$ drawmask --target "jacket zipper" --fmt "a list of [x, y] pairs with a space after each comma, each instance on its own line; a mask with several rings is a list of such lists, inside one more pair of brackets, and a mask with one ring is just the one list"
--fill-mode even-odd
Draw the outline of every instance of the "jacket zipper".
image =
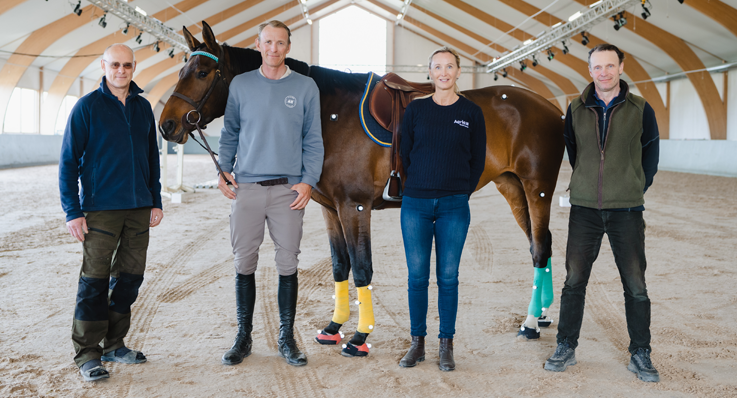
[[[132, 187], [133, 199], [134, 204], [137, 204], [136, 192], [136, 186], [135, 179], [136, 181], [135, 164], [135, 156], [134, 147], [132, 139], [132, 135], [130, 121], [126, 110], [126, 106], [118, 101], [119, 104], [122, 108], [123, 114], [127, 124], [128, 128], [130, 148], [131, 148], [132, 174], [132, 179], [133, 183]], [[126, 100], [127, 105], [131, 99], [130, 95]]]
[[[602, 144], [601, 135], [598, 130], [598, 124], [597, 126], [597, 134], [598, 132], [597, 141], [599, 142], [600, 156], [600, 160], [597, 202], [598, 208], [600, 211], [603, 206], [603, 172], [605, 157], [605, 153], [606, 143], [608, 142], [611, 120], [615, 111], [623, 101], [619, 101], [621, 102], [611, 105], [612, 115], [607, 123], [607, 110], [603, 109], [603, 123], [606, 128], [606, 135]], [[598, 114], [596, 119], [598, 123]]]

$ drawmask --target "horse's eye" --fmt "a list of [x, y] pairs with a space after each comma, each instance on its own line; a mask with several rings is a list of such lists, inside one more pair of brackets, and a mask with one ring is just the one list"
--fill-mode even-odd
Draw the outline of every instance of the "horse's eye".
[[198, 77], [201, 78], [205, 78], [208, 74], [208, 73], [204, 71], [200, 71], [198, 74]]

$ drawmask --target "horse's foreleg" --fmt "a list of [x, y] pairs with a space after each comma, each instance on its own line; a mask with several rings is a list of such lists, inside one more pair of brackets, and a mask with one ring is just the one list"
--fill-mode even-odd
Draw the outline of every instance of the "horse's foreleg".
[[338, 344], [342, 338], [342, 334], [338, 331], [344, 323], [348, 321], [350, 315], [349, 300], [349, 286], [348, 278], [351, 267], [350, 260], [342, 227], [337, 213], [335, 210], [324, 207], [322, 208], [331, 249], [332, 262], [333, 266], [333, 273], [335, 284], [335, 293], [334, 297], [335, 301], [334, 313], [331, 321], [327, 327], [320, 331], [315, 339], [318, 343], [322, 344], [331, 345]]
[[362, 203], [349, 202], [338, 207], [338, 214], [343, 228], [346, 245], [352, 267], [354, 281], [358, 295], [359, 317], [357, 331], [352, 338], [344, 347], [341, 353], [345, 356], [367, 356], [370, 347], [365, 341], [374, 328], [374, 318], [371, 293], [371, 282], [373, 274], [371, 254], [370, 215], [371, 202]]

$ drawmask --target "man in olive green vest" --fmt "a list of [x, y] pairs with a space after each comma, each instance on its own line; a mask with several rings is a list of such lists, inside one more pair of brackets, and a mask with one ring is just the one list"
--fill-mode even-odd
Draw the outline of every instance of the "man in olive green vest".
[[644, 99], [629, 92], [628, 84], [619, 79], [624, 67], [624, 55], [615, 45], [599, 44], [589, 52], [589, 71], [594, 81], [568, 106], [564, 136], [570, 163], [573, 169], [569, 188], [571, 205], [566, 260], [567, 275], [562, 293], [556, 352], [545, 363], [546, 370], [559, 372], [576, 363], [575, 354], [583, 317], [586, 288], [593, 264], [599, 253], [603, 235], [607, 234], [624, 289], [626, 319], [630, 339], [629, 350], [631, 357], [628, 369], [636, 374], [641, 381], [659, 382], [659, 376], [650, 359], [650, 330], [651, 308], [645, 281], [646, 260], [645, 253], [644, 193], [651, 184], [657, 169], [659, 153], [659, 136], [654, 111]]

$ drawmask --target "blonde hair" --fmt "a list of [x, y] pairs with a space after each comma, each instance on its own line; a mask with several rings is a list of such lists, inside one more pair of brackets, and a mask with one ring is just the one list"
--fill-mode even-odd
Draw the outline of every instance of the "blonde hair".
[[284, 23], [280, 21], [276, 20], [273, 20], [266, 23], [259, 25], [258, 30], [258, 38], [260, 42], [260, 36], [263, 30], [266, 26], [270, 26], [274, 28], [281, 28], [286, 30], [288, 34], [288, 44], [291, 44], [291, 31], [288, 26]]
[[[453, 55], [455, 59], [457, 67], [460, 69], [460, 57], [459, 53], [455, 50], [447, 46], [443, 46], [435, 50], [430, 56], [428, 60], [428, 70], [432, 69], [432, 60], [435, 55], [441, 53], [448, 53]], [[462, 95], [458, 86], [456, 82], [454, 85], [454, 92], [459, 95]], [[434, 86], [434, 81], [433, 84]]]

